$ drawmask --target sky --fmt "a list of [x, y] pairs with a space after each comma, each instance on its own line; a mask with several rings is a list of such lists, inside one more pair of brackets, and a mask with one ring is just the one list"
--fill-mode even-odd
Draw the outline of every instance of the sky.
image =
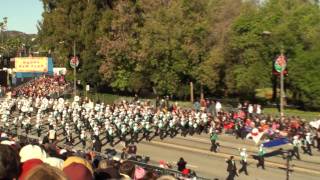
[[8, 25], [7, 30], [15, 30], [23, 32], [30, 34], [36, 34], [37, 32], [37, 27], [38, 21], [41, 21], [42, 17], [41, 15], [43, 11], [42, 1], [38, 0], [0, 0], [0, 22], [4, 21], [3, 20], [3, 17], [8, 17]]

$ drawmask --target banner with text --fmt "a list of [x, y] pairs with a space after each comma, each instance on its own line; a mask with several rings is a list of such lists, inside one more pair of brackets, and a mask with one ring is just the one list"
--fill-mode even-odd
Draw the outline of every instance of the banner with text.
[[15, 60], [15, 71], [18, 72], [41, 72], [45, 73], [48, 72], [48, 58], [46, 57], [16, 57]]

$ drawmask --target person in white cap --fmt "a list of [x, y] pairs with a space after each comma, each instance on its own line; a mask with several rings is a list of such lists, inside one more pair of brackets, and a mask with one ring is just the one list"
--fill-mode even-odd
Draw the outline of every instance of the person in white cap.
[[240, 163], [242, 166], [239, 170], [239, 174], [244, 171], [246, 175], [248, 175], [247, 166], [247, 159], [248, 155], [246, 151], [246, 148], [242, 148], [242, 150], [240, 152], [240, 159], [241, 157]]

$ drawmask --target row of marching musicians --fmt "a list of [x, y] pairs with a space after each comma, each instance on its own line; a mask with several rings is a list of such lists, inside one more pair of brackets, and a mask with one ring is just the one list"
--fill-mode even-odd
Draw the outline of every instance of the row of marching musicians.
[[[8, 126], [13, 127], [17, 130], [19, 126], [28, 134], [32, 129], [36, 129], [37, 134], [40, 138], [41, 134], [51, 133], [51, 140], [55, 135], [57, 130], [61, 127], [63, 131], [64, 136], [67, 143], [74, 143], [74, 137], [78, 137], [84, 146], [88, 138], [92, 138], [98, 141], [102, 141], [101, 137], [106, 139], [113, 147], [116, 137], [121, 141], [130, 142], [128, 141], [138, 142], [140, 138], [144, 138], [150, 141], [154, 136], [158, 136], [163, 139], [169, 136], [172, 138], [178, 134], [185, 136], [189, 134], [207, 132], [212, 131], [211, 116], [206, 113], [201, 111], [197, 112], [192, 110], [185, 110], [179, 109], [175, 111], [163, 111], [152, 108], [149, 104], [140, 102], [130, 103], [126, 101], [122, 101], [121, 103], [112, 105], [98, 104], [88, 101], [81, 101], [79, 97], [75, 97], [73, 101], [69, 101], [61, 98], [57, 99], [37, 98], [34, 99], [21, 97], [16, 99], [6, 99], [1, 105], [6, 113], [3, 114], [2, 121]], [[12, 105], [9, 108], [8, 104]]]

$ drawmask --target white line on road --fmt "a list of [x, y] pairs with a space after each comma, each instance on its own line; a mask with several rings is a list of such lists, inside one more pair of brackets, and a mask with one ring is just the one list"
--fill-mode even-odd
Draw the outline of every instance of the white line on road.
[[193, 168], [197, 168], [199, 167], [194, 165], [188, 164], [187, 163], [187, 167]]

